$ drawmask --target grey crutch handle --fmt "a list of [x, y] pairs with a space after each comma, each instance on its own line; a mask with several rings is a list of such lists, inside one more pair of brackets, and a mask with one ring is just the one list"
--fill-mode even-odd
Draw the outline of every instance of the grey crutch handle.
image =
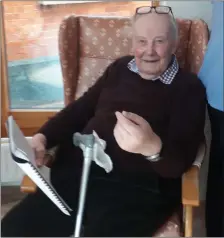
[[94, 147], [95, 139], [94, 135], [92, 134], [86, 134], [82, 135], [78, 133], [75, 133], [74, 138], [73, 136], [73, 141], [74, 145], [79, 146], [81, 145], [79, 144], [82, 144], [86, 146], [87, 147], [92, 148]]

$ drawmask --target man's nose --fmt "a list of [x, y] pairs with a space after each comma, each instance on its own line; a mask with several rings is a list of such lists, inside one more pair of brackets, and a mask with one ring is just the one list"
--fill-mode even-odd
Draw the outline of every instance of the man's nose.
[[149, 55], [153, 55], [155, 51], [154, 49], [154, 45], [153, 42], [148, 42], [146, 49], [146, 53]]

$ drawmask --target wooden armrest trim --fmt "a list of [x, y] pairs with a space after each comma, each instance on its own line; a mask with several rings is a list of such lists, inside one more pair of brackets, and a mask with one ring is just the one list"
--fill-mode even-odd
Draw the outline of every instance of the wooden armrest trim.
[[200, 202], [199, 182], [199, 173], [201, 166], [202, 163], [204, 159], [206, 151], [206, 147], [205, 143], [202, 143], [199, 148], [197, 153], [195, 161], [193, 164], [193, 165], [190, 170], [185, 173], [182, 178], [182, 201], [183, 205], [194, 206], [199, 206]]
[[37, 190], [37, 186], [26, 174], [23, 178], [20, 188], [20, 191], [24, 193], [35, 193]]
[[182, 204], [185, 205], [195, 206], [199, 206], [200, 202], [199, 185], [199, 172], [200, 168], [196, 166], [192, 166], [192, 168], [183, 175], [182, 180]]

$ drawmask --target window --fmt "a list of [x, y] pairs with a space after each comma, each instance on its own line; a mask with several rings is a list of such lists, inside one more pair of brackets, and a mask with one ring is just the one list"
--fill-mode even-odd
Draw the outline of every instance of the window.
[[[4, 1], [0, 1], [1, 19], [1, 55], [2, 59], [1, 84], [1, 94], [2, 122], [1, 127], [3, 132], [2, 136], [6, 136], [4, 123], [8, 115], [12, 115], [26, 136], [30, 136], [46, 121], [64, 106], [64, 100], [63, 83], [58, 48], [58, 32], [61, 21], [66, 15], [75, 14], [88, 14], [109, 15], [116, 12], [117, 14], [124, 13], [124, 4], [125, 6], [125, 13], [133, 14], [133, 9], [146, 3], [143, 1], [109, 2], [101, 1], [82, 1], [83, 5], [80, 1], [72, 1], [72, 3], [80, 2], [80, 4], [63, 4], [69, 1]], [[40, 8], [40, 2], [43, 4], [50, 4], [58, 3], [53, 7]]]
[[12, 115], [26, 135], [31, 135], [46, 121], [64, 106], [63, 85], [61, 70], [59, 59], [57, 40], [59, 25], [65, 13], [59, 9], [56, 17], [52, 21], [52, 13], [47, 9], [40, 9], [36, 1], [1, 1], [1, 25], [1, 61], [2, 65], [1, 78], [1, 95], [2, 121], [1, 125], [2, 133], [2, 137], [6, 136], [5, 126], [4, 124], [8, 116]]

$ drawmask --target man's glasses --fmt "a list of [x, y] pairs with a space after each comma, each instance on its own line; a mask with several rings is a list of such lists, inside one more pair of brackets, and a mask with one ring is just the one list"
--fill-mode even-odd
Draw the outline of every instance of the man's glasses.
[[173, 15], [173, 13], [171, 7], [167, 6], [142, 6], [144, 7], [140, 7], [136, 9], [135, 17], [137, 17], [137, 15], [139, 15], [148, 14], [152, 12], [152, 8], [153, 9], [155, 13], [160, 14], [167, 14], [171, 13], [172, 17]]

